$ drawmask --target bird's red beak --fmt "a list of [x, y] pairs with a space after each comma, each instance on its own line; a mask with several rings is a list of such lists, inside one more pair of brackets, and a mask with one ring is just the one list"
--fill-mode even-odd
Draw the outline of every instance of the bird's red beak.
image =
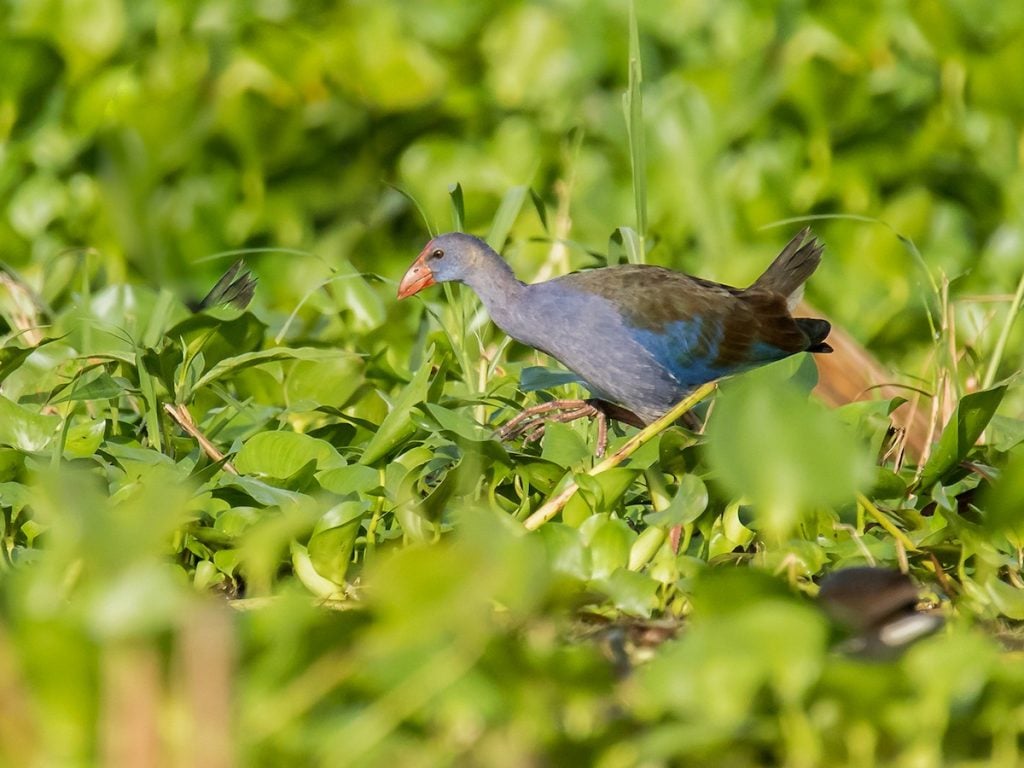
[[434, 285], [436, 282], [432, 271], [426, 262], [429, 244], [415, 260], [402, 279], [399, 286], [397, 295], [400, 300], [414, 295], [425, 288]]

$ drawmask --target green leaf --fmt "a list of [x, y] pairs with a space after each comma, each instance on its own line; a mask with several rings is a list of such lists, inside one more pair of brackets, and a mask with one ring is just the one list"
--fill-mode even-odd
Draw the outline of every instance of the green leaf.
[[519, 385], [520, 392], [528, 392], [546, 390], [565, 385], [579, 383], [581, 379], [575, 374], [570, 372], [546, 368], [538, 366], [530, 366], [523, 369], [520, 374]]
[[0, 383], [17, 370], [24, 363], [26, 359], [38, 349], [51, 343], [58, 340], [57, 338], [48, 338], [41, 341], [38, 345], [30, 347], [19, 347], [9, 343], [0, 348]]
[[465, 218], [465, 210], [463, 190], [460, 183], [456, 183], [449, 186], [448, 189], [452, 210], [453, 222], [453, 230], [462, 232]]
[[302, 494], [276, 487], [256, 478], [242, 475], [237, 476], [226, 473], [222, 473], [218, 478], [218, 487], [225, 488], [236, 488], [242, 491], [258, 504], [283, 507], [298, 503], [305, 498]]
[[574, 467], [593, 457], [593, 451], [572, 425], [555, 422], [550, 422], [545, 427], [545, 431], [542, 440], [542, 457], [547, 460], [566, 468]]
[[103, 441], [107, 424], [103, 419], [75, 425], [69, 429], [64, 447], [65, 456], [69, 458], [87, 458], [96, 453]]
[[0, 447], [0, 482], [5, 482], [17, 479], [25, 465], [25, 454], [17, 449]]
[[473, 420], [462, 413], [427, 401], [420, 406], [443, 432], [470, 442], [481, 443], [497, 441], [493, 431], [482, 427]]
[[430, 363], [425, 363], [417, 370], [412, 379], [395, 400], [388, 414], [365, 448], [360, 463], [370, 465], [380, 460], [415, 432], [415, 425], [411, 417], [411, 409], [422, 402], [426, 396], [429, 388], [431, 369]]
[[377, 489], [380, 485], [379, 470], [360, 464], [353, 464], [347, 466], [334, 468], [319, 472], [317, 478], [320, 485], [324, 489], [340, 495], [351, 493], [366, 494]]
[[994, 414], [990, 421], [987, 435], [989, 444], [998, 451], [1003, 452], [1008, 451], [1024, 441], [1024, 419], [1007, 417], [999, 414]]
[[631, 227], [622, 226], [617, 228], [612, 235], [609, 244], [609, 263], [616, 264], [625, 261], [632, 264], [644, 264], [645, 257], [643, 251], [643, 245], [640, 235]]
[[287, 404], [292, 410], [313, 410], [321, 406], [343, 408], [362, 384], [363, 361], [360, 356], [339, 350], [334, 357], [315, 361], [297, 361], [291, 365], [285, 377], [284, 392]]
[[317, 597], [324, 600], [341, 599], [344, 595], [344, 591], [341, 585], [321, 575], [314, 565], [307, 548], [296, 542], [290, 544], [292, 568], [295, 575], [308, 590]]
[[224, 360], [258, 350], [263, 341], [268, 326], [250, 312], [243, 312], [240, 316], [228, 319], [223, 319], [207, 313], [193, 315], [183, 320], [167, 331], [166, 338], [174, 340], [183, 340], [190, 356], [202, 352], [208, 365], [214, 365]]
[[598, 580], [609, 578], [616, 569], [623, 569], [628, 566], [630, 550], [638, 535], [622, 520], [601, 515], [590, 518], [579, 530], [590, 553], [592, 578]]
[[276, 478], [287, 478], [312, 461], [318, 469], [328, 469], [345, 465], [345, 461], [333, 446], [325, 441], [299, 433], [283, 431], [259, 432], [247, 441], [234, 459], [235, 468], [241, 473], [260, 475]]
[[54, 405], [66, 402], [78, 402], [113, 399], [126, 394], [125, 382], [116, 380], [104, 370], [100, 369], [97, 374], [84, 383], [79, 379], [63, 388], [68, 393], [50, 401]]
[[23, 407], [0, 395], [0, 444], [16, 448], [28, 452], [42, 451], [50, 443], [61, 423], [61, 418], [51, 415], [44, 415]]
[[363, 516], [370, 507], [368, 500], [347, 500], [339, 503], [327, 510], [316, 524], [307, 546], [308, 554], [313, 566], [320, 575], [339, 585], [344, 585], [355, 542]]
[[387, 309], [384, 302], [367, 280], [365, 275], [357, 270], [348, 260], [340, 260], [335, 263], [336, 275], [330, 281], [329, 288], [338, 309], [347, 320], [353, 331], [366, 333], [380, 327], [387, 320]]
[[606, 578], [596, 581], [595, 586], [607, 595], [618, 610], [633, 616], [648, 617], [659, 608], [658, 591], [660, 584], [649, 576], [623, 568], [618, 568]]
[[993, 576], [985, 582], [985, 589], [993, 603], [1002, 615], [1015, 621], [1024, 621], [1024, 589], [1017, 588]]
[[646, 515], [644, 519], [647, 524], [668, 527], [690, 523], [697, 519], [707, 508], [709, 500], [708, 492], [703, 481], [694, 474], [686, 474], [682, 478], [674, 495], [666, 509]]
[[556, 572], [584, 581], [590, 578], [591, 570], [590, 550], [585, 546], [579, 530], [563, 523], [549, 523], [539, 529], [535, 535], [540, 535], [545, 545], [551, 568]]
[[567, 502], [562, 512], [562, 518], [567, 524], [578, 526], [593, 514], [613, 511], [626, 492], [641, 472], [631, 468], [617, 467], [593, 476], [582, 473], [575, 476], [580, 486], [580, 492]]
[[492, 220], [490, 229], [485, 241], [494, 249], [498, 251], [503, 247], [527, 197], [528, 187], [524, 185], [510, 187], [506, 192]]
[[33, 495], [33, 490], [21, 483], [13, 482], [2, 482], [0, 485], [0, 506], [11, 509], [11, 513], [12, 521], [17, 519], [21, 511], [32, 503]]
[[923, 470], [917, 487], [924, 490], [930, 488], [963, 460], [973, 448], [1001, 402], [1006, 391], [1006, 385], [965, 395], [958, 404], [949, 422], [944, 429]]
[[723, 386], [707, 427], [707, 457], [716, 477], [735, 498], [745, 497], [753, 503], [761, 525], [776, 536], [786, 536], [801, 514], [817, 506], [831, 506], [850, 502], [871, 477], [871, 461], [863, 445], [836, 414], [809, 400], [787, 380], [779, 378], [785, 369], [773, 367], [745, 374]]
[[212, 367], [196, 382], [194, 389], [199, 390], [216, 380], [226, 375], [234, 373], [249, 367], [287, 360], [304, 360], [315, 361], [328, 360], [337, 356], [336, 350], [307, 347], [290, 348], [286, 347], [274, 347], [274, 348], [241, 354], [223, 360]]

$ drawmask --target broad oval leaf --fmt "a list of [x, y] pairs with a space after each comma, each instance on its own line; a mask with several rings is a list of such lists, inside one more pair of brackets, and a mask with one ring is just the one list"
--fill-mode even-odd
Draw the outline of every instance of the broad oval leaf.
[[343, 585], [363, 516], [370, 507], [369, 500], [345, 500], [326, 511], [316, 524], [312, 535], [307, 545], [308, 554], [313, 566], [319, 574], [337, 585]]
[[292, 409], [314, 410], [321, 406], [343, 407], [362, 384], [363, 359], [359, 356], [348, 352], [338, 351], [334, 357], [315, 361], [297, 361], [290, 366], [284, 382], [284, 392], [287, 404]]
[[331, 469], [318, 473], [317, 479], [321, 487], [327, 490], [340, 495], [351, 493], [365, 494], [379, 487], [381, 482], [378, 470], [361, 464], [355, 464]]
[[234, 464], [240, 473], [267, 476], [277, 478], [285, 478], [292, 475], [310, 462], [315, 462], [317, 469], [327, 469], [346, 465], [345, 461], [333, 446], [326, 442], [300, 433], [280, 431], [258, 433], [246, 441], [234, 460]]
[[669, 526], [680, 525], [692, 522], [698, 518], [708, 506], [709, 498], [707, 489], [703, 481], [697, 476], [693, 474], [686, 474], [681, 479], [677, 490], [666, 509], [646, 515], [644, 519], [648, 525]]
[[60, 418], [56, 416], [44, 415], [23, 407], [0, 395], [0, 444], [29, 452], [40, 451], [49, 444], [60, 423]]

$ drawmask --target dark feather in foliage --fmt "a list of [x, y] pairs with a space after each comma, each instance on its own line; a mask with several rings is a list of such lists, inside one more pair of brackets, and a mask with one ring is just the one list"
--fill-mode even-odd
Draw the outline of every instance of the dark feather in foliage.
[[230, 305], [241, 310], [245, 309], [251, 301], [254, 295], [257, 279], [245, 267], [244, 261], [240, 259], [229, 268], [203, 300], [198, 304], [194, 311], [198, 312], [221, 305]]

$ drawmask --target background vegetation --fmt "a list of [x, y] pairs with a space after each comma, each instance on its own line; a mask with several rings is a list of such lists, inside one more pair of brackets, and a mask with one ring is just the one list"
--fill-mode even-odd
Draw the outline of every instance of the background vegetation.
[[[1019, 765], [1024, 684], [1015, 623], [1024, 619], [1024, 425], [1019, 387], [1024, 249], [1024, 4], [960, 0], [872, 3], [642, 1], [632, 37], [627, 2], [431, 2], [12, 0], [0, 5], [0, 506], [3, 510], [0, 632], [0, 758], [6, 765], [767, 765]], [[578, 391], [543, 356], [507, 343], [457, 290], [398, 304], [395, 283], [431, 232], [459, 226], [488, 237], [527, 280], [637, 256], [742, 286], [807, 219], [829, 247], [807, 297], [889, 368], [925, 421], [924, 456], [890, 449], [889, 399], [827, 409], [805, 396], [815, 372], [801, 359], [745, 376], [722, 389], [704, 437], [673, 426], [616, 468], [595, 476], [588, 425], [556, 426], [531, 448], [497, 443], [492, 428], [535, 399]], [[863, 563], [895, 567], [917, 576], [947, 619], [947, 628], [888, 661], [861, 661], [829, 650], [841, 632], [811, 600], [823, 575]], [[259, 282], [251, 308], [190, 310], [241, 252]], [[581, 490], [554, 520], [527, 534], [520, 522], [571, 479]]]

